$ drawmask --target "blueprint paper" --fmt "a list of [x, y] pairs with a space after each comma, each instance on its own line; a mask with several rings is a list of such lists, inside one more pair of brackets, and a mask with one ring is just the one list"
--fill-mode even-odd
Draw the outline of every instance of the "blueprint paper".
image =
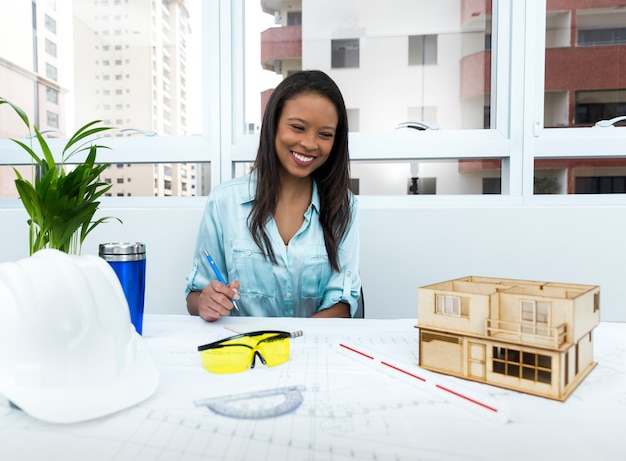
[[[146, 316], [144, 322], [144, 338], [161, 372], [161, 383], [153, 397], [136, 406], [108, 417], [76, 425], [53, 425], [37, 421], [0, 399], [0, 460], [30, 460], [235, 460], [274, 461], [278, 459], [317, 460], [482, 460], [563, 459], [626, 460], [623, 436], [626, 432], [626, 324], [603, 323], [594, 330], [596, 367], [565, 403], [449, 377], [445, 382], [507, 409], [513, 421], [503, 425], [436, 393], [340, 352], [338, 344], [345, 343], [389, 358], [401, 368], [418, 372], [418, 333], [415, 320], [278, 319], [291, 329], [304, 329], [304, 336], [293, 338], [291, 360], [272, 369], [258, 364], [255, 369], [231, 375], [215, 375], [202, 369], [197, 346], [232, 335], [223, 325], [240, 320], [236, 318], [210, 323], [193, 316]], [[194, 406], [194, 400], [301, 385], [303, 401], [294, 411], [275, 418], [255, 420], [238, 419], [215, 414], [208, 408]]]

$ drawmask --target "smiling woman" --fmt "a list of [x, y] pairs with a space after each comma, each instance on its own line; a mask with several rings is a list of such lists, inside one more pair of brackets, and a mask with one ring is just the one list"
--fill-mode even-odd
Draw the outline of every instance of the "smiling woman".
[[[316, 93], [304, 93], [286, 101], [278, 125], [276, 136], [276, 151], [282, 167], [282, 180], [285, 182], [289, 180], [289, 174], [296, 177], [307, 176], [326, 162], [331, 151], [338, 122], [337, 112], [331, 100]], [[307, 170], [293, 169], [294, 164]]]
[[[270, 98], [264, 115], [256, 161], [250, 174], [222, 184], [213, 190], [208, 200], [198, 236], [192, 271], [188, 277], [187, 304], [189, 312], [212, 322], [225, 315], [350, 317], [356, 312], [361, 282], [358, 274], [359, 244], [356, 199], [350, 190], [347, 113], [341, 92], [333, 80], [321, 71], [301, 71], [292, 74], [279, 84]], [[229, 284], [225, 285], [214, 278], [202, 255], [207, 249], [214, 257], [217, 265], [228, 274]], [[239, 311], [232, 311], [232, 298], [238, 299]]]

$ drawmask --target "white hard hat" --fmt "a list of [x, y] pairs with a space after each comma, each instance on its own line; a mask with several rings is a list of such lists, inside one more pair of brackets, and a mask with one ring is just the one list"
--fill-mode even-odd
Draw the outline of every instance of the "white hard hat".
[[0, 391], [9, 401], [34, 417], [48, 422], [69, 423], [97, 418], [129, 407], [150, 397], [158, 385], [158, 372], [141, 337], [132, 325], [127, 302], [117, 276], [107, 262], [96, 256], [71, 256], [57, 250], [44, 249], [25, 259], [0, 264]]

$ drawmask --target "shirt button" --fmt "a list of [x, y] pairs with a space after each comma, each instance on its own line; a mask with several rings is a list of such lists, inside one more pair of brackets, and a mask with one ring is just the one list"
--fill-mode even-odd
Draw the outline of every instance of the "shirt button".
[[351, 271], [347, 271], [346, 275], [348, 276], [346, 277], [350, 277], [348, 278], [352, 277], [352, 275]]
[[286, 293], [286, 299], [291, 299], [292, 295], [291, 293]]
[[252, 251], [250, 250], [248, 250], [247, 253], [248, 256], [251, 256], [252, 255]]

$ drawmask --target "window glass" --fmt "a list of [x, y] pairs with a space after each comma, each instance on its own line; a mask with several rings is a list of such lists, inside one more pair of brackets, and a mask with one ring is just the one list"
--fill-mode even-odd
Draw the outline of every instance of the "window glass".
[[353, 39], [341, 39], [331, 40], [331, 68], [335, 69], [340, 68], [359, 68], [360, 49], [360, 45], [358, 37]]
[[534, 194], [626, 194], [626, 158], [605, 158], [591, 157], [583, 158], [578, 157], [574, 158], [535, 159]]
[[[428, 160], [375, 162], [371, 161], [352, 161], [350, 167], [351, 177], [353, 185], [357, 184], [359, 188], [353, 188], [354, 192], [361, 195], [468, 195], [501, 194], [501, 159], [451, 159], [443, 161]], [[235, 176], [241, 176], [250, 172], [252, 162], [240, 162], [235, 164]]]
[[[626, 157], [606, 155], [620, 149], [612, 139], [618, 126], [621, 131], [626, 124], [626, 47], [626, 8], [620, 1], [604, 1], [600, 9], [594, 2], [574, 1], [567, 3], [548, 1], [546, 16], [545, 90], [544, 105], [544, 126], [554, 132], [553, 142], [560, 141], [562, 154], [553, 158], [536, 158], [534, 162], [534, 194], [626, 194]], [[592, 136], [598, 141], [583, 155], [574, 156], [577, 144]], [[577, 134], [575, 128], [585, 130], [581, 135]], [[552, 154], [549, 148], [542, 157]], [[554, 128], [565, 128], [568, 130], [554, 130]]]
[[[626, 88], [622, 89], [581, 90], [575, 90], [574, 97], [575, 110], [574, 119], [574, 125], [589, 126], [594, 124], [598, 121], [612, 119], [620, 115], [626, 115]], [[626, 125], [626, 120], [618, 121], [613, 125]]]
[[[427, 160], [400, 162], [381, 162], [353, 161], [351, 165], [351, 177], [359, 180], [360, 195], [464, 195], [501, 194], [501, 159], [451, 159], [442, 161]], [[386, 172], [381, 176], [381, 171]]]
[[[568, 3], [547, 1], [546, 35], [544, 127], [580, 127], [592, 126], [599, 121], [612, 119], [626, 114], [626, 55], [623, 50], [626, 45], [626, 9], [620, 1], [603, 2], [604, 8], [594, 7], [594, 2], [574, 1]], [[596, 71], [581, 71], [581, 69], [595, 69]]]
[[[319, 69], [328, 73], [341, 88], [350, 114], [350, 131], [371, 131], [392, 130], [400, 123], [408, 121], [426, 122], [449, 130], [490, 128], [491, 42], [491, 1], [472, 2], [472, 8], [462, 8], [463, 1], [418, 2], [409, 0], [343, 2], [340, 6], [333, 0], [279, 2], [263, 0], [257, 3], [246, 1], [246, 48], [259, 39], [258, 30], [249, 25], [262, 22], [267, 25], [260, 35], [261, 51], [260, 62], [254, 62], [255, 56], [246, 49], [247, 69], [258, 69], [259, 65], [281, 79], [297, 69]], [[258, 98], [259, 91], [266, 91], [261, 98], [266, 101], [272, 89], [258, 87], [253, 80], [247, 80], [246, 100]]]
[[53, 33], [56, 33], [56, 21], [46, 14], [45, 17], [45, 25], [46, 29]]
[[415, 35], [408, 37], [409, 65], [433, 65], [437, 64], [437, 35]]
[[[162, 137], [180, 137], [202, 133], [202, 115], [201, 0], [191, 0], [182, 2], [154, 1], [139, 2], [94, 0], [90, 1], [46, 2], [14, 2], [11, 7], [11, 19], [2, 26], [14, 40], [0, 42], [0, 59], [12, 65], [0, 67], [0, 94], [23, 109], [40, 131], [59, 130], [58, 136], [69, 137], [81, 126], [95, 119], [119, 129], [106, 135], [121, 137], [155, 136]], [[191, 166], [172, 164], [171, 179], [167, 179], [165, 170], [157, 165], [132, 165], [125, 173], [127, 178], [133, 178], [133, 196], [173, 195], [195, 195], [197, 188], [177, 187]], [[27, 129], [7, 106], [1, 106], [2, 138], [23, 138]], [[0, 166], [1, 196], [14, 196], [13, 180], [16, 176], [10, 166]], [[207, 169], [198, 167], [194, 175], [201, 184]], [[165, 180], [171, 180], [171, 187], [161, 187]], [[115, 189], [119, 183], [116, 177], [112, 182]], [[34, 35], [39, 42], [31, 43]]]
[[[407, 0], [394, 0], [390, 3], [371, 0], [338, 4], [332, 0], [280, 2], [262, 0], [260, 4], [246, 1], [246, 102], [261, 99], [260, 116], [273, 89], [282, 78], [297, 70], [319, 69], [329, 74], [343, 91], [351, 133], [390, 132], [409, 126], [421, 130], [482, 130], [491, 126], [491, 1], [474, 2], [472, 9], [463, 8], [458, 1], [446, 1], [430, 3]], [[355, 159], [351, 164], [352, 181], [363, 195], [452, 194], [501, 194], [501, 159], [477, 159], [470, 162], [453, 158], [439, 161], [370, 161]], [[250, 168], [250, 161], [235, 164], [235, 175], [245, 174]], [[259, 86], [260, 75], [274, 74], [273, 86]], [[261, 56], [254, 54], [259, 38], [258, 30], [252, 24], [263, 24], [260, 35]], [[246, 111], [247, 123], [259, 127], [254, 112]], [[380, 158], [393, 158], [393, 146], [389, 152], [375, 155]]]
[[105, 196], [192, 196], [208, 194], [208, 183], [203, 183], [201, 178], [209, 178], [205, 171], [209, 164], [183, 163], [159, 163], [155, 164], [114, 164], [109, 166], [102, 175], [102, 180], [112, 186]]

